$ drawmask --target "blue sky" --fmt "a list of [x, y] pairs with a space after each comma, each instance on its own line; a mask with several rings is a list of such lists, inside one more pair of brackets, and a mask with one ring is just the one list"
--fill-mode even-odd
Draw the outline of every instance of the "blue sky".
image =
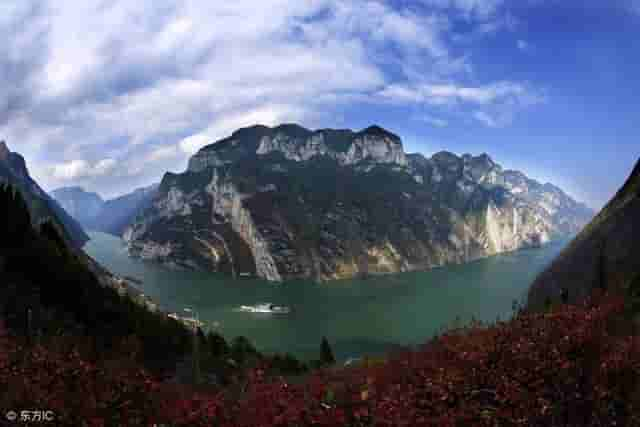
[[445, 149], [460, 154], [486, 152], [505, 167], [518, 169], [539, 180], [553, 182], [593, 207], [600, 208], [622, 183], [640, 155], [640, 98], [640, 1], [502, 0], [414, 0], [410, 1], [282, 0], [211, 2], [206, 0], [80, 1], [10, 1], [0, 4], [0, 97], [0, 138], [26, 156], [32, 173], [47, 189], [77, 184], [110, 197], [160, 180], [165, 171], [183, 171], [190, 155], [202, 146], [223, 137], [239, 127], [259, 123], [297, 122], [311, 128], [334, 127], [363, 128], [375, 122], [402, 136], [407, 151], [428, 154]]

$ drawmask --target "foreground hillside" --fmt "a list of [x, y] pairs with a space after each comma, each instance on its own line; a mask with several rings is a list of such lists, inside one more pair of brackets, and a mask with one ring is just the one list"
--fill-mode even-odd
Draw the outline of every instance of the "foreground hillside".
[[88, 362], [76, 351], [63, 352], [40, 346], [25, 348], [5, 336], [0, 339], [0, 405], [4, 408], [50, 408], [57, 416], [57, 425], [76, 425], [80, 418], [90, 426], [119, 425], [217, 426], [494, 426], [640, 426], [640, 338], [618, 325], [625, 308], [622, 297], [606, 296], [577, 306], [558, 307], [545, 314], [521, 314], [512, 320], [486, 328], [476, 325], [465, 330], [452, 331], [432, 341], [416, 351], [390, 356], [386, 361], [345, 369], [319, 370], [300, 381], [266, 374], [268, 364], [255, 368], [234, 387], [215, 389], [180, 387], [160, 381], [121, 357]]
[[187, 171], [180, 174], [166, 173], [151, 206], [123, 234], [132, 255], [174, 266], [228, 272], [233, 274], [250, 273], [274, 281], [301, 278], [328, 280], [364, 275], [426, 269], [448, 263], [464, 262], [490, 255], [545, 243], [557, 235], [577, 233], [592, 216], [591, 211], [551, 184], [540, 184], [517, 171], [505, 170], [485, 154], [474, 156], [440, 152], [429, 158], [416, 154], [405, 154], [400, 137], [377, 126], [358, 131], [325, 129], [312, 131], [291, 123], [275, 127], [255, 126], [238, 130], [229, 137], [205, 147], [192, 157]]
[[84, 335], [92, 338], [96, 352], [105, 351], [129, 336], [136, 336], [143, 348], [139, 361], [160, 367], [170, 367], [188, 351], [190, 334], [182, 325], [160, 313], [152, 313], [120, 294], [108, 284], [109, 274], [80, 250], [70, 247], [61, 236], [60, 228], [54, 221], [45, 221], [34, 229], [28, 207], [20, 191], [0, 184], [0, 316], [5, 319], [8, 327], [18, 336], [43, 337], [63, 335]]
[[640, 294], [640, 159], [626, 182], [611, 200], [549, 267], [536, 280], [529, 291], [528, 302], [529, 308], [540, 311], [547, 303], [559, 301], [562, 288], [566, 289], [568, 301], [575, 301], [588, 295], [595, 289], [627, 289], [635, 283], [639, 283], [633, 291]]

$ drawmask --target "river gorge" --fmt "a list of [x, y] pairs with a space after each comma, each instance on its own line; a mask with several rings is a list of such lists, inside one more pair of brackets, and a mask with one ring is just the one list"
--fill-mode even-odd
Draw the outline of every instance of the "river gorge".
[[[416, 345], [424, 342], [444, 327], [456, 321], [467, 322], [473, 318], [485, 321], [495, 321], [498, 316], [503, 320], [511, 315], [513, 299], [521, 299], [534, 279], [566, 245], [567, 241], [556, 241], [539, 248], [522, 250], [498, 255], [465, 264], [449, 265], [422, 272], [412, 272], [322, 283], [295, 281], [276, 283], [254, 278], [234, 279], [225, 274], [167, 269], [157, 264], [129, 257], [122, 240], [107, 234], [91, 231], [91, 240], [83, 247], [87, 253], [115, 274], [139, 279], [143, 283], [135, 285], [167, 311], [180, 311], [188, 307], [196, 310], [206, 329], [215, 329], [228, 339], [241, 335], [246, 336], [263, 352], [288, 352], [305, 359], [317, 357], [321, 336], [327, 336], [338, 360], [384, 353], [399, 345]], [[258, 314], [237, 312], [239, 306], [259, 303], [268, 302], [290, 306], [294, 311], [287, 315]]]

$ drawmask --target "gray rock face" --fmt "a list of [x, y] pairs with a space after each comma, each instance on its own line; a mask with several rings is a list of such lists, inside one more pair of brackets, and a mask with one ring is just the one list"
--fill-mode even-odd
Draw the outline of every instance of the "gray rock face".
[[[633, 284], [640, 290], [640, 228], [638, 220], [640, 216], [640, 162], [639, 160], [627, 181], [614, 197], [580, 233], [552, 264], [549, 268], [539, 275], [531, 287], [528, 296], [528, 308], [532, 310], [542, 310], [548, 301], [553, 303], [560, 302], [560, 292], [563, 287], [568, 291], [569, 302], [574, 302], [589, 295], [595, 288], [614, 289], [620, 290]], [[555, 188], [549, 188], [550, 195], [544, 201], [554, 207], [558, 205], [562, 206], [562, 197]], [[557, 203], [547, 202], [549, 200], [561, 200]]]
[[60, 207], [30, 176], [24, 159], [20, 154], [10, 151], [5, 142], [1, 140], [0, 145], [0, 183], [7, 183], [19, 189], [28, 205], [33, 222], [36, 227], [45, 220], [50, 220], [59, 225], [64, 232], [64, 237], [72, 247], [77, 249], [81, 247], [88, 241], [88, 237], [79, 224]]
[[[349, 130], [336, 130], [326, 129], [313, 132], [296, 125], [282, 125], [272, 129], [262, 126], [244, 129], [234, 133], [231, 137], [216, 143], [237, 155], [245, 149], [253, 154], [264, 155], [271, 153], [278, 153], [283, 155], [286, 159], [296, 161], [307, 161], [316, 156], [326, 156], [335, 160], [341, 165], [352, 165], [366, 160], [378, 163], [385, 163], [406, 166], [408, 162], [399, 137], [381, 128], [374, 126], [357, 133]], [[217, 167], [232, 163], [235, 155], [226, 156], [220, 151], [211, 146], [200, 151], [190, 160], [188, 170], [194, 172], [198, 172], [211, 167]], [[246, 140], [257, 136], [257, 145], [255, 140], [246, 145]], [[243, 147], [233, 150], [238, 144]]]
[[238, 130], [229, 137], [204, 148], [192, 158], [186, 173], [165, 175], [152, 206], [124, 233], [130, 253], [176, 266], [255, 274], [270, 280], [305, 278], [328, 280], [364, 275], [423, 269], [448, 263], [463, 262], [498, 253], [542, 244], [560, 234], [575, 233], [592, 217], [590, 211], [553, 186], [540, 184], [517, 172], [505, 171], [486, 154], [475, 156], [441, 152], [428, 159], [418, 154], [404, 154], [400, 138], [376, 125], [359, 132], [326, 129], [311, 131], [296, 125], [282, 125], [274, 128], [256, 126]]

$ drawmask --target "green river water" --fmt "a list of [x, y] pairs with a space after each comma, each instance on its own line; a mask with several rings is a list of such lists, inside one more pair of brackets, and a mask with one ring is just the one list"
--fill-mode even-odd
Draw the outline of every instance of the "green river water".
[[[458, 317], [464, 322], [474, 318], [485, 321], [494, 321], [499, 315], [502, 320], [511, 315], [513, 299], [522, 299], [533, 279], [562, 249], [569, 241], [558, 241], [540, 248], [523, 250], [479, 260], [466, 264], [441, 267], [425, 272], [402, 273], [355, 280], [345, 280], [319, 284], [312, 282], [298, 281], [275, 284], [259, 279], [233, 279], [223, 274], [168, 270], [156, 264], [129, 258], [120, 239], [103, 233], [93, 232], [84, 250], [114, 273], [143, 280], [139, 287], [165, 310], [181, 311], [186, 307], [194, 308], [208, 328], [215, 329], [228, 339], [243, 334], [263, 352], [288, 352], [305, 359], [317, 357], [322, 336], [328, 337], [337, 359], [379, 354], [393, 349], [395, 345], [413, 345], [425, 342], [445, 325], [451, 324]], [[261, 302], [269, 302], [290, 306], [294, 311], [287, 315], [255, 314], [235, 311], [241, 305], [250, 305]]]

